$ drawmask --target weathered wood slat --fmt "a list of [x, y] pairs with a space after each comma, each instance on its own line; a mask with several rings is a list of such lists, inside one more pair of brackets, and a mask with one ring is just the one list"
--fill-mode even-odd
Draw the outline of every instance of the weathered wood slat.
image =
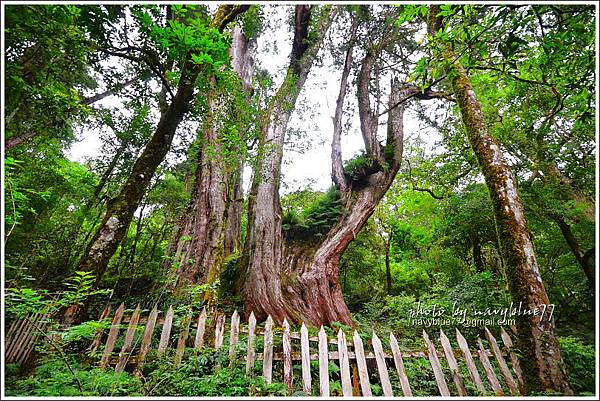
[[159, 305], [155, 304], [147, 320], [142, 341], [139, 352], [137, 362], [137, 366], [135, 372], [136, 376], [141, 376], [141, 370], [144, 364], [146, 354], [147, 354], [151, 346], [152, 337], [154, 332], [156, 322], [158, 314], [158, 306]]
[[223, 344], [224, 338], [225, 315], [221, 314], [220, 313], [217, 317], [215, 331], [215, 348], [217, 351], [221, 349]]
[[30, 319], [36, 319], [39, 317], [39, 313], [27, 316], [21, 320], [21, 323], [17, 329], [16, 328], [15, 336], [5, 358], [8, 364], [16, 361], [16, 356], [21, 349], [23, 343], [27, 335], [30, 323], [29, 324]]
[[206, 311], [206, 307], [203, 307], [202, 311], [198, 318], [197, 329], [194, 342], [194, 349], [201, 349], [204, 344], [204, 338], [206, 323], [207, 315]]
[[10, 325], [5, 337], [6, 338], [5, 347], [5, 353], [6, 353], [8, 346], [12, 341], [12, 338], [20, 321], [19, 319], [14, 319]]
[[441, 329], [440, 332], [440, 341], [444, 350], [445, 354], [452, 376], [454, 382], [457, 388], [458, 394], [461, 396], [466, 396], [468, 395], [461, 375], [459, 369], [458, 364], [449, 340], [445, 334]]
[[158, 349], [157, 348], [158, 353], [164, 353], [168, 347], [169, 343], [172, 326], [173, 319], [174, 315], [173, 307], [169, 305], [169, 308], [165, 317]]
[[105, 368], [108, 364], [110, 356], [114, 348], [116, 340], [118, 335], [120, 323], [123, 316], [124, 310], [124, 305], [122, 302], [121, 304], [115, 313], [109, 333], [105, 348], [99, 364], [100, 368]]
[[[91, 353], [92, 353], [96, 352], [101, 342], [102, 336], [104, 331], [101, 327], [100, 328], [96, 330], [96, 332], [95, 336], [89, 348]], [[98, 321], [98, 322], [102, 322], [109, 316], [111, 309], [111, 304], [107, 304], [107, 305], [103, 310]]]
[[303, 323], [301, 327], [301, 346], [302, 364], [302, 368], [303, 390], [306, 395], [311, 395], [312, 391], [311, 375], [310, 366], [310, 351], [308, 337], [308, 331], [304, 323]]
[[290, 335], [290, 328], [289, 324], [286, 319], [284, 319], [283, 326], [284, 330], [283, 335], [283, 379], [284, 383], [288, 390], [288, 393], [291, 393], [292, 389], [293, 376], [292, 371], [292, 362], [291, 355], [292, 351]]
[[522, 371], [520, 367], [519, 361], [516, 355], [512, 350], [513, 346], [512, 340], [506, 331], [501, 326], [501, 336], [510, 358], [513, 369], [517, 377], [518, 382], [522, 385], [524, 384], [522, 375]]
[[487, 377], [492, 389], [497, 396], [504, 396], [505, 394], [496, 376], [485, 349], [480, 339], [478, 339], [479, 352], [479, 356], [483, 366]]
[[371, 392], [369, 376], [364, 353], [364, 349], [362, 341], [357, 331], [355, 329], [353, 337], [354, 349], [356, 358], [359, 380], [360, 380], [361, 392], [363, 396], [372, 396], [372, 392]]
[[434, 374], [438, 388], [442, 396], [451, 396], [438, 358], [437, 352], [433, 344], [430, 340], [428, 334], [423, 329], [423, 337], [429, 351], [428, 355]]
[[115, 369], [116, 372], [123, 372], [130, 355], [133, 348], [132, 345], [141, 311], [140, 305], [138, 304], [131, 317], [128, 328], [126, 334], [123, 346], [119, 355], [119, 361], [116, 366]]
[[398, 373], [399, 378], [403, 393], [404, 397], [412, 397], [412, 392], [405, 369], [403, 361], [402, 354], [400, 351], [397, 340], [393, 334], [394, 333], [390, 333], [390, 345], [393, 354], [395, 366]]
[[178, 340], [176, 348], [176, 352], [174, 362], [174, 366], [177, 367], [179, 366], [182, 360], [184, 352], [185, 352], [186, 344], [189, 334], [189, 328], [191, 321], [192, 317], [191, 310], [183, 321], [181, 331]]
[[485, 334], [488, 341], [499, 365], [500, 370], [507, 384], [512, 395], [519, 395], [517, 385], [514, 378], [511, 373], [505, 360], [501, 353], [500, 349], [495, 338], [488, 329], [489, 328], [485, 327]]
[[376, 357], [376, 361], [378, 368], [382, 389], [384, 396], [389, 397], [393, 397], [393, 393], [389, 377], [386, 363], [382, 345], [380, 340], [373, 330], [372, 339], [372, 343], [374, 351]]
[[264, 344], [263, 367], [263, 375], [265, 382], [270, 384], [272, 380], [272, 372], [273, 350], [273, 334], [272, 329], [273, 325], [273, 321], [270, 315], [269, 315], [266, 321], [264, 335]]
[[319, 339], [319, 381], [320, 395], [323, 397], [329, 397], [329, 375], [328, 366], [329, 362], [328, 357], [328, 341], [325, 331], [322, 325], [318, 335]]
[[231, 318], [230, 336], [229, 353], [230, 366], [233, 365], [234, 360], [236, 355], [235, 347], [238, 342], [239, 338], [239, 328], [240, 318], [236, 309]]
[[24, 318], [16, 331], [12, 346], [8, 352], [6, 358], [7, 362], [17, 362], [17, 356], [20, 352], [25, 342], [31, 327], [30, 321], [32, 320], [36, 321], [40, 317], [41, 313], [37, 313], [32, 315], [31, 315]]
[[40, 334], [39, 330], [43, 330], [43, 326], [45, 326], [49, 313], [47, 311], [43, 316], [38, 316], [37, 319], [29, 319], [29, 328], [28, 335], [25, 340], [21, 348], [17, 353], [15, 357], [15, 362], [19, 364], [23, 364], [29, 356], [34, 347], [37, 340]]
[[251, 312], [248, 323], [248, 333], [247, 346], [246, 369], [246, 376], [251, 378], [254, 374], [255, 358], [255, 335], [256, 319], [253, 312]]
[[486, 391], [476, 366], [472, 355], [469, 349], [467, 341], [457, 328], [456, 331], [456, 338], [460, 348], [465, 358], [465, 362], [471, 379], [478, 389], [483, 396], [486, 392]]
[[346, 339], [344, 332], [339, 328], [338, 335], [338, 348], [339, 356], [340, 374], [342, 390], [343, 396], [352, 396], [352, 387], [350, 375], [349, 359], [348, 354]]

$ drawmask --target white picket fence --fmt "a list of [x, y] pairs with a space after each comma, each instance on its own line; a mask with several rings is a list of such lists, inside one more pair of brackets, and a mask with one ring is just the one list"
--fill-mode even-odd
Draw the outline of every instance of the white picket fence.
[[[283, 381], [289, 391], [293, 391], [294, 374], [293, 364], [301, 363], [302, 391], [309, 395], [313, 393], [313, 386], [310, 361], [318, 361], [319, 395], [330, 396], [330, 360], [338, 361], [342, 395], [347, 396], [357, 395], [372, 396], [371, 381], [375, 376], [368, 368], [368, 360], [375, 359], [379, 384], [384, 396], [394, 396], [388, 370], [393, 364], [404, 396], [412, 396], [412, 391], [404, 365], [404, 358], [428, 358], [432, 368], [440, 396], [458, 395], [463, 396], [479, 394], [468, 394], [465, 381], [470, 379], [480, 394], [495, 395], [518, 395], [518, 382], [522, 381], [522, 376], [510, 337], [504, 329], [500, 331], [503, 344], [503, 351], [489, 329], [485, 327], [486, 341], [492, 352], [486, 349], [482, 340], [478, 339], [478, 349], [472, 351], [463, 335], [456, 328], [456, 339], [460, 350], [454, 350], [446, 334], [441, 330], [439, 339], [443, 352], [439, 352], [427, 332], [423, 331], [424, 350], [402, 352], [393, 333], [389, 336], [390, 353], [385, 351], [375, 331], [367, 345], [355, 330], [350, 342], [340, 328], [336, 338], [329, 338], [322, 326], [317, 336], [310, 338], [306, 325], [302, 325], [299, 333], [292, 332], [288, 323], [284, 320], [282, 330], [275, 328], [270, 315], [262, 328], [258, 326], [253, 313], [249, 316], [247, 324], [240, 324], [240, 317], [236, 310], [228, 320], [223, 313], [214, 312], [211, 319], [205, 308], [195, 317], [190, 311], [181, 321], [179, 334], [175, 342], [172, 334], [174, 311], [172, 305], [161, 318], [156, 305], [146, 317], [141, 317], [142, 311], [139, 304], [129, 317], [124, 317], [125, 307], [122, 303], [113, 315], [111, 327], [108, 332], [98, 331], [90, 347], [92, 351], [97, 351], [101, 343], [105, 344], [100, 361], [100, 367], [105, 368], [114, 365], [116, 371], [124, 371], [127, 367], [136, 374], [140, 375], [158, 326], [162, 326], [156, 352], [163, 355], [171, 346], [175, 348], [174, 365], [178, 366], [182, 361], [186, 347], [198, 350], [208, 345], [224, 352], [226, 321], [229, 329], [228, 340], [229, 344], [228, 355], [231, 363], [240, 358], [245, 359], [246, 375], [254, 376], [256, 361], [262, 361], [262, 375], [267, 383], [272, 382], [274, 361], [282, 361], [282, 373]], [[451, 391], [439, 359], [445, 359], [455, 388]], [[245, 355], [236, 355], [241, 332], [247, 334]], [[144, 331], [139, 348], [134, 342], [136, 329], [144, 324]], [[483, 368], [487, 381], [487, 386], [482, 379], [476, 364], [477, 359]], [[119, 354], [114, 351], [119, 336], [125, 334]], [[108, 319], [111, 307], [107, 306], [102, 313], [101, 320]], [[459, 365], [461, 359], [469, 375], [464, 378]], [[262, 335], [263, 339], [262, 352], [258, 353], [256, 345]], [[274, 346], [274, 337], [281, 335], [281, 346]], [[330, 351], [330, 344], [337, 345], [337, 351]], [[127, 330], [120, 330], [127, 322]]]

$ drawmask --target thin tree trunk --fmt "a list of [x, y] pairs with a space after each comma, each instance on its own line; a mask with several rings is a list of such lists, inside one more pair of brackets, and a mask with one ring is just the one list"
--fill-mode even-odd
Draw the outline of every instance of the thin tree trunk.
[[[541, 276], [524, 212], [517, 190], [516, 180], [503, 156], [498, 143], [489, 133], [480, 105], [476, 97], [470, 80], [465, 70], [456, 60], [450, 47], [446, 46], [443, 50], [443, 57], [450, 63], [451, 83], [462, 117], [469, 142], [476, 156], [488, 187], [494, 208], [497, 229], [508, 279], [509, 288], [514, 302], [522, 302], [523, 309], [532, 310], [550, 304]], [[568, 381], [555, 332], [554, 320], [547, 315], [542, 317], [527, 314], [517, 317], [517, 346], [521, 353], [521, 364], [525, 381], [521, 388], [522, 394], [528, 394], [532, 391], [541, 391], [552, 390], [566, 394], [573, 393]], [[442, 27], [442, 19], [438, 16], [439, 6], [432, 5], [429, 10], [428, 28], [431, 35], [435, 35]]]
[[581, 247], [574, 235], [569, 224], [560, 216], [554, 216], [553, 218], [559, 227], [563, 236], [575, 258], [581, 267], [587, 279], [589, 288], [593, 290], [594, 289], [595, 279], [593, 268], [590, 263], [590, 259], [581, 248]]
[[473, 239], [473, 244], [472, 251], [473, 261], [476, 268], [476, 272], [480, 273], [484, 271], [485, 271], [485, 265], [483, 260], [481, 246], [481, 242], [478, 236], [476, 234]]
[[385, 257], [386, 279], [386, 293], [391, 296], [392, 278], [391, 274], [390, 257], [390, 251], [392, 239], [392, 233], [391, 228], [385, 244]]

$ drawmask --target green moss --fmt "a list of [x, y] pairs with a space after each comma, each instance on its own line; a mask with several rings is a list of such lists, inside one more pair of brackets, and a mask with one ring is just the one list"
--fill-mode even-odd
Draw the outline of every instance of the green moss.
[[333, 186], [328, 191], [322, 194], [300, 211], [292, 208], [285, 212], [282, 219], [282, 225], [286, 238], [305, 241], [323, 237], [338, 220], [343, 211], [342, 201], [340, 192]]
[[358, 186], [366, 184], [366, 178], [370, 175], [382, 170], [381, 166], [370, 156], [362, 151], [352, 158], [344, 162], [344, 172], [348, 179], [356, 186]]

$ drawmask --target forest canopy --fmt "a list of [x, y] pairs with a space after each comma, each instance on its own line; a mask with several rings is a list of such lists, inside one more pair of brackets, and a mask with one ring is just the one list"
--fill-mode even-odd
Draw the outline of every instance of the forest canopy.
[[[413, 308], [499, 308], [515, 304], [527, 309], [552, 304], [551, 318], [517, 315], [511, 331], [522, 370], [519, 391], [525, 395], [592, 395], [595, 390], [596, 193], [597, 11], [593, 5], [577, 4], [317, 4], [132, 4], [3, 4], [4, 32], [4, 182], [4, 325], [43, 311], [59, 338], [48, 337], [26, 364], [5, 366], [6, 394], [18, 396], [53, 395], [272, 395], [283, 389], [245, 378], [243, 368], [223, 366], [216, 353], [169, 373], [160, 359], [147, 364], [143, 373], [103, 378], [121, 384], [109, 388], [93, 382], [96, 355], [85, 350], [99, 329], [93, 325], [106, 305], [174, 306], [180, 315], [189, 308], [240, 314], [247, 321], [251, 313], [261, 324], [270, 316], [276, 326], [286, 325], [397, 334], [408, 349], [421, 347], [423, 327], [410, 322]], [[416, 395], [438, 394], [431, 374], [417, 384]], [[459, 327], [470, 341], [483, 335], [483, 327]], [[239, 379], [239, 394], [224, 384], [227, 377]], [[411, 362], [406, 364], [411, 380], [421, 365]]]

